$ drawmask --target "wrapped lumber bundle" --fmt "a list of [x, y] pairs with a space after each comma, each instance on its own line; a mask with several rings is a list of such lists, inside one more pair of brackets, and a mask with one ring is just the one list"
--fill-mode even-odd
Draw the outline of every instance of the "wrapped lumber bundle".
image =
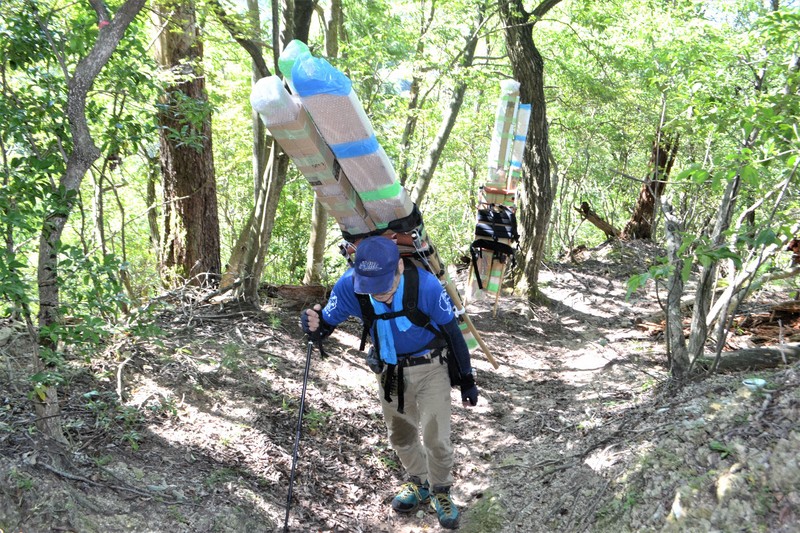
[[299, 99], [289, 94], [278, 76], [270, 76], [261, 79], [255, 85], [251, 94], [251, 103], [272, 135], [313, 188], [320, 201], [337, 221], [341, 230], [353, 233], [367, 233], [376, 230], [374, 222], [368, 217], [363, 204], [336, 160], [333, 153], [321, 136]]
[[496, 110], [494, 127], [488, 155], [488, 166], [487, 185], [491, 187], [505, 188], [507, 184], [505, 170], [507, 166], [514, 135], [514, 125], [516, 118], [519, 101], [519, 82], [512, 80], [504, 80], [501, 84], [501, 93]]
[[479, 188], [477, 216], [474, 240], [470, 248], [471, 265], [466, 292], [468, 299], [475, 300], [490, 296], [494, 298], [493, 312], [495, 312], [507, 268], [514, 265], [514, 251], [519, 238], [516, 221], [516, 188], [521, 178], [522, 161], [531, 109], [530, 104], [519, 104], [519, 83], [513, 80], [501, 81], [501, 92], [496, 110], [494, 127], [488, 157], [488, 181]]
[[467, 316], [459, 293], [450, 279], [426, 231], [421, 213], [397, 180], [392, 163], [378, 141], [370, 122], [347, 77], [323, 59], [313, 57], [303, 43], [292, 41], [281, 56], [279, 66], [294, 94], [289, 94], [280, 79], [274, 76], [260, 80], [253, 89], [251, 103], [275, 138], [313, 187], [316, 196], [338, 223], [345, 241], [341, 247], [343, 255], [350, 261], [360, 241], [368, 236], [381, 235], [396, 241], [402, 256], [437, 276], [450, 297], [460, 317], [460, 328], [470, 350], [480, 347], [494, 367], [498, 365]]
[[513, 139], [509, 174], [506, 188], [515, 192], [522, 176], [522, 166], [523, 154], [526, 142], [531, 110], [531, 104], [524, 104], [520, 103], [518, 107], [514, 138]]
[[378, 141], [370, 121], [353, 89], [351, 80], [325, 60], [308, 54], [299, 56], [292, 67], [292, 80], [304, 106], [308, 111], [362, 201], [367, 213], [379, 228], [386, 228], [390, 222], [409, 216], [413, 210], [413, 205], [406, 191], [397, 180], [393, 166], [385, 151]]

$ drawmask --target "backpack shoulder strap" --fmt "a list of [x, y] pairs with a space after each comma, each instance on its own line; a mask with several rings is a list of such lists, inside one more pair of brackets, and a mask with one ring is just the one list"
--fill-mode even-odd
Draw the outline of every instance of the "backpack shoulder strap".
[[405, 284], [404, 284], [403, 307], [404, 313], [413, 324], [431, 331], [437, 338], [442, 337], [442, 333], [431, 325], [431, 321], [429, 316], [419, 309], [418, 305], [419, 289], [419, 272], [414, 264], [409, 261], [405, 263], [404, 278]]
[[369, 295], [356, 293], [356, 297], [359, 303], [361, 309], [363, 328], [359, 350], [363, 351], [366, 345], [366, 341], [375, 319], [375, 312], [369, 297]]
[[[432, 326], [430, 317], [418, 308], [419, 284], [419, 274], [416, 265], [406, 259], [403, 276], [404, 280], [403, 310], [399, 312], [390, 312], [377, 315], [368, 295], [364, 294], [355, 294], [361, 308], [363, 327], [359, 350], [363, 351], [366, 345], [366, 340], [376, 319], [391, 319], [400, 316], [406, 316], [412, 324], [430, 331], [437, 337], [442, 337], [442, 333]], [[378, 342], [373, 338], [373, 343]], [[375, 349], [379, 351], [379, 346]]]

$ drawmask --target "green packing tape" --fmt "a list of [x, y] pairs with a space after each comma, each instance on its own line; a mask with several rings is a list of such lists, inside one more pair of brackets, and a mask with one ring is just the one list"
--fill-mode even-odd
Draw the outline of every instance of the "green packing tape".
[[402, 187], [399, 182], [396, 182], [387, 186], [371, 191], [360, 192], [359, 195], [364, 203], [372, 201], [389, 199], [397, 197], [401, 193]]

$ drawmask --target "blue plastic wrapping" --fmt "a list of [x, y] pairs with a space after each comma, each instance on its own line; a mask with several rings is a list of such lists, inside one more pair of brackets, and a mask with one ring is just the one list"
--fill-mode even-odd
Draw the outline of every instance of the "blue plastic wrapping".
[[292, 80], [298, 94], [303, 97], [307, 97], [322, 94], [342, 96], [347, 96], [352, 88], [352, 83], [349, 78], [323, 58], [316, 58], [309, 54], [303, 54], [295, 60], [292, 70]]
[[364, 139], [356, 141], [336, 144], [331, 146], [331, 150], [338, 159], [344, 159], [364, 156], [376, 152], [379, 148], [379, 144], [375, 135], [373, 135]]

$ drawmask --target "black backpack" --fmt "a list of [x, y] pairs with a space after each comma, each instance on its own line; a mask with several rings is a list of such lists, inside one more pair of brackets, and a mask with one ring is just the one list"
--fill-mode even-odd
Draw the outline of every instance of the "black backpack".
[[499, 241], [500, 237], [516, 243], [519, 239], [515, 213], [507, 207], [500, 206], [496, 209], [479, 209], [475, 233], [477, 238], [470, 246], [471, 259], [474, 266], [473, 270], [479, 289], [484, 289], [484, 285], [479, 272], [478, 261], [482, 254], [482, 250], [491, 250], [494, 254], [492, 260], [505, 263], [507, 259], [511, 258], [511, 269], [515, 267], [516, 263], [515, 256], [515, 249], [508, 244]]

